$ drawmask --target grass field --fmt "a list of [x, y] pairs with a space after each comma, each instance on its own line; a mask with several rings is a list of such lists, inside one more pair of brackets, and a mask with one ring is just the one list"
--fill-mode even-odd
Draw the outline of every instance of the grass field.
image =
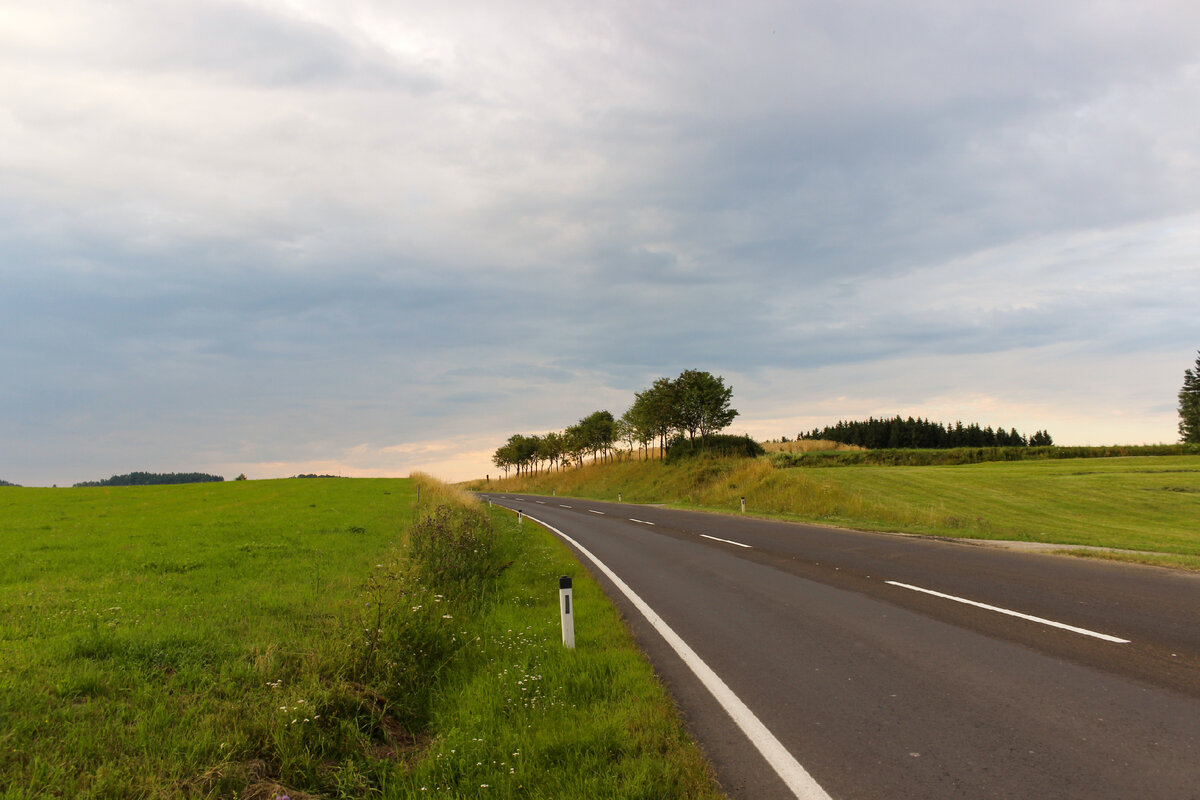
[[[445, 487], [426, 481], [419, 506], [409, 480], [314, 479], [147, 487], [0, 490], [0, 796], [5, 798], [332, 797], [718, 797], [707, 768], [611, 606], [561, 544], [542, 530], [469, 503]], [[567, 652], [558, 640], [557, 577], [575, 575], [578, 649]]]
[[666, 503], [686, 507], [736, 512], [745, 496], [749, 513], [858, 528], [974, 538], [1108, 547], [1164, 554], [1142, 560], [1200, 568], [1200, 456], [1147, 456], [977, 463], [947, 466], [855, 466], [778, 468], [769, 457], [751, 460], [701, 460], [671, 466], [655, 462], [624, 462], [493, 482], [496, 488], [616, 500]]

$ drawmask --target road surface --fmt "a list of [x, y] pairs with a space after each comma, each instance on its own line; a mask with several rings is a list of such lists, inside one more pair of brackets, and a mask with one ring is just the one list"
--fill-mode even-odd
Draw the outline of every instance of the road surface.
[[[542, 521], [566, 537], [625, 615], [636, 637], [673, 695], [729, 795], [736, 798], [1200, 798], [1200, 576], [1171, 570], [1008, 551], [964, 543], [583, 500], [494, 494], [483, 496]], [[586, 626], [586, 609], [577, 609], [576, 627]]]

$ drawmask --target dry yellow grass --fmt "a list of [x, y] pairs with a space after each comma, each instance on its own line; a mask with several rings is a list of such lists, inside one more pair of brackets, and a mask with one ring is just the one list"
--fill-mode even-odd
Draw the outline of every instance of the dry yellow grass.
[[839, 443], [827, 440], [795, 440], [783, 442], [766, 441], [761, 443], [768, 454], [781, 452], [790, 453], [822, 452], [829, 451], [859, 451], [867, 449], [859, 446]]

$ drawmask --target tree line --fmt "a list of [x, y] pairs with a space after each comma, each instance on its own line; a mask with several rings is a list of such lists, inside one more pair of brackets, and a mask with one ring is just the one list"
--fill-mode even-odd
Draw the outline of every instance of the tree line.
[[225, 479], [221, 476], [202, 473], [165, 473], [133, 472], [122, 475], [115, 475], [107, 479], [96, 481], [87, 481], [74, 484], [74, 487], [131, 486], [178, 484], [213, 482], [221, 482]]
[[1185, 369], [1184, 383], [1178, 395], [1179, 405], [1178, 410], [1180, 418], [1179, 429], [1180, 441], [1184, 443], [1200, 443], [1200, 355], [1198, 355], [1194, 370], [1190, 368]]
[[865, 421], [840, 421], [835, 425], [798, 435], [798, 439], [821, 439], [873, 449], [904, 448], [927, 449], [943, 449], [961, 447], [1023, 447], [1053, 446], [1053, 439], [1047, 431], [1039, 431], [1027, 437], [1013, 428], [1007, 431], [1002, 428], [982, 427], [975, 423], [964, 426], [961, 421], [949, 426], [923, 419], [903, 418], [897, 416], [890, 419], [872, 417]]
[[623, 443], [629, 456], [637, 448], [647, 458], [650, 447], [657, 442], [661, 456], [671, 438], [678, 437], [702, 448], [707, 439], [730, 425], [739, 412], [731, 407], [732, 387], [726, 385], [723, 378], [704, 371], [686, 370], [674, 379], [658, 378], [648, 388], [635, 394], [634, 404], [618, 418], [606, 410], [595, 411], [563, 431], [537, 435], [515, 434], [496, 450], [492, 460], [507, 475], [513, 468], [519, 474], [583, 464], [589, 455], [593, 461], [614, 458]]

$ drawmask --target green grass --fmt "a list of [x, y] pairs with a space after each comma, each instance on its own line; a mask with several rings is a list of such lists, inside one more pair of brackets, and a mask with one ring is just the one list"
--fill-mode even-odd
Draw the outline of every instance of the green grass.
[[882, 468], [845, 467], [810, 471], [808, 477], [854, 491], [867, 506], [891, 506], [887, 513], [900, 522], [899, 528], [959, 536], [1119, 548], [1181, 554], [1198, 554], [1200, 544], [1200, 458], [1170, 456], [982, 464], [944, 467]]
[[849, 527], [984, 539], [1011, 540], [1105, 547], [1170, 554], [1167, 563], [1194, 567], [1200, 548], [1200, 456], [1186, 455], [987, 462], [944, 466], [888, 466], [776, 467], [770, 457], [751, 460], [700, 460], [672, 466], [656, 462], [625, 462], [494, 482], [493, 489], [553, 493], [601, 499], [667, 503], [683, 507], [736, 511], [745, 496], [749, 513]]
[[354, 607], [363, 579], [407, 526], [412, 503], [409, 484], [399, 481], [275, 481], [177, 486], [70, 489], [3, 489], [0, 501], [0, 638], [5, 656], [0, 662], [0, 779], [8, 797], [152, 797], [220, 795], [268, 784], [284, 765], [277, 755], [293, 735], [278, 707], [318, 682], [319, 666], [342, 657], [328, 635]]
[[[673, 708], [603, 595], [552, 536], [497, 509], [489, 513], [427, 481], [414, 519], [414, 486], [409, 481], [337, 479], [80, 489], [0, 489], [0, 795], [5, 798], [330, 797], [649, 797], [664, 789], [672, 796], [718, 797], [705, 763], [682, 730]], [[561, 574], [576, 575], [578, 650], [566, 653], [558, 642], [557, 577]], [[413, 524], [425, 543], [412, 554], [406, 544]]]

